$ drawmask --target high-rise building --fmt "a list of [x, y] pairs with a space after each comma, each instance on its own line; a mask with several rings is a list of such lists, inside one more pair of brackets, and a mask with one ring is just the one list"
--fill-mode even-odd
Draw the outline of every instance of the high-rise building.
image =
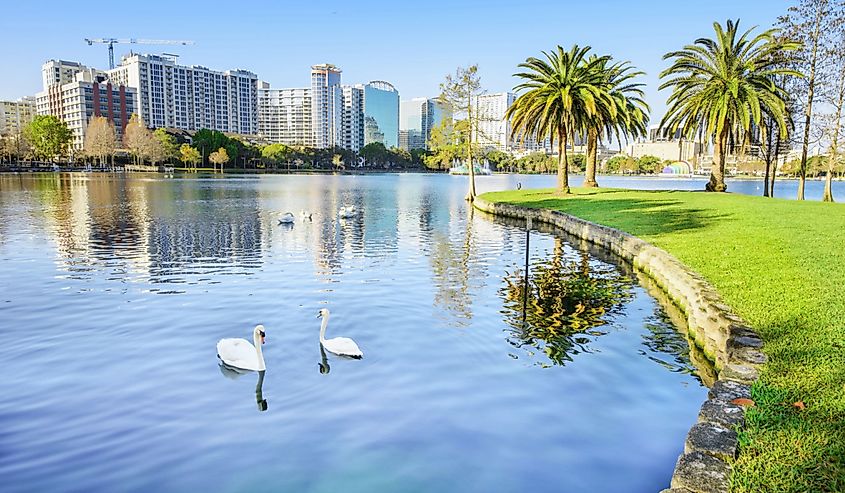
[[507, 152], [515, 152], [520, 153], [537, 151], [552, 152], [549, 139], [544, 139], [539, 142], [534, 136], [526, 136], [515, 134], [510, 121], [506, 117], [506, 111], [515, 100], [516, 94], [509, 92], [479, 95], [475, 100], [474, 105], [475, 116], [478, 120], [477, 129], [475, 137], [477, 143], [482, 147], [496, 149]]
[[364, 102], [364, 145], [374, 142], [381, 142], [388, 148], [399, 146], [399, 93], [392, 84], [384, 81], [371, 81], [363, 86]]
[[311, 71], [312, 122], [313, 144], [315, 148], [329, 148], [341, 145], [342, 125], [342, 108], [341, 69], [331, 64], [320, 64], [312, 66]]
[[173, 56], [129, 54], [123, 57], [120, 66], [108, 71], [109, 78], [117, 83], [137, 88], [136, 106], [147, 127], [168, 127], [189, 130], [209, 129], [240, 134], [252, 135], [258, 132], [257, 74], [244, 70], [214, 71], [205, 67], [178, 65]]
[[400, 103], [400, 122], [399, 147], [407, 150], [416, 149], [427, 149], [432, 128], [440, 124], [449, 113], [437, 99], [429, 98], [415, 98]]
[[[271, 89], [268, 83], [260, 82], [258, 94], [258, 120], [259, 134], [269, 142], [280, 142], [290, 144], [304, 144], [317, 148], [339, 147], [357, 152], [369, 142], [380, 142], [389, 147], [397, 147], [399, 136], [399, 96], [395, 88], [387, 82], [375, 81], [367, 84], [341, 85], [341, 69], [329, 63], [311, 66], [311, 86], [305, 89]], [[310, 112], [310, 119], [306, 125], [302, 117]]]
[[27, 124], [31, 122], [36, 114], [36, 98], [31, 96], [22, 98], [16, 101], [0, 101], [0, 136], [5, 135], [19, 135]]
[[49, 60], [42, 65], [42, 88], [46, 91], [48, 87], [55, 85], [62, 85], [76, 81], [76, 74], [89, 68], [78, 62], [61, 60]]
[[136, 98], [135, 88], [113, 83], [106, 77], [105, 73], [91, 69], [86, 69], [76, 73], [74, 81], [62, 84], [49, 84], [44, 91], [36, 95], [36, 110], [39, 115], [54, 115], [66, 123], [73, 134], [72, 147], [78, 150], [83, 148], [85, 134], [89, 121], [96, 116], [103, 116], [109, 119], [115, 129], [118, 139], [122, 138], [123, 132], [131, 114], [136, 112], [135, 102]]
[[341, 130], [342, 129], [341, 147], [357, 152], [364, 146], [364, 91], [362, 86], [357, 85], [355, 86], [342, 86], [342, 101], [343, 105]]
[[291, 145], [313, 146], [312, 115], [311, 105], [312, 101], [310, 88], [271, 89], [268, 83], [260, 81], [258, 92], [258, 132], [259, 136], [270, 142]]

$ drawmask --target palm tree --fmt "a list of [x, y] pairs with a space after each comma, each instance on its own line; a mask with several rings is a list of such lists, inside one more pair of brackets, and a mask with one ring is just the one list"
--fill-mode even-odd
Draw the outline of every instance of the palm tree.
[[635, 71], [629, 62], [625, 61], [608, 66], [609, 58], [597, 67], [615, 104], [615, 112], [603, 111], [598, 113], [588, 121], [585, 131], [587, 138], [587, 154], [584, 187], [597, 187], [596, 175], [597, 163], [597, 149], [600, 137], [605, 133], [609, 140], [615, 135], [620, 142], [624, 138], [635, 138], [646, 133], [649, 107], [644, 100], [643, 83], [632, 82], [634, 78], [645, 74], [640, 71]]
[[507, 110], [506, 117], [512, 121], [514, 132], [520, 138], [550, 139], [552, 146], [557, 139], [558, 147], [558, 193], [569, 194], [568, 172], [569, 166], [566, 150], [568, 143], [573, 140], [575, 134], [583, 129], [587, 120], [602, 112], [615, 112], [615, 105], [597, 68], [606, 62], [608, 57], [586, 58], [590, 48], [574, 45], [567, 53], [560, 45], [551, 53], [543, 52], [545, 60], [531, 57], [518, 66], [526, 71], [514, 74], [525, 81], [514, 87], [517, 92], [524, 91]]
[[775, 119], [782, 137], [787, 133], [786, 108], [787, 92], [775, 82], [775, 75], [801, 75], [783, 67], [781, 53], [798, 49], [797, 43], [783, 41], [776, 39], [777, 29], [770, 29], [752, 37], [752, 28], [739, 35], [739, 21], [728, 20], [725, 30], [718, 22], [714, 23], [715, 39], [701, 38], [680, 50], [665, 54], [664, 59], [674, 59], [673, 64], [659, 75], [667, 79], [658, 89], [672, 88], [673, 92], [667, 101], [668, 109], [660, 124], [661, 129], [666, 128], [673, 134], [679, 129], [685, 138], [692, 138], [696, 132], [703, 129], [703, 134], [714, 140], [714, 161], [709, 182], [705, 188], [709, 191], [726, 191], [724, 179], [725, 157], [730, 134], [748, 133], [752, 126], [760, 126], [763, 114], [769, 114]]

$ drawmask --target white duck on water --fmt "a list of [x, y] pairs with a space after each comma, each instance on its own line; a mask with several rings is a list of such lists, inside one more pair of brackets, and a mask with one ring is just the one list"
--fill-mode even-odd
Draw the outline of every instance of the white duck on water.
[[250, 371], [264, 371], [266, 368], [261, 347], [264, 343], [265, 339], [264, 325], [258, 325], [254, 328], [253, 335], [253, 339], [254, 345], [242, 338], [225, 338], [220, 340], [217, 344], [217, 354], [221, 361], [226, 365], [234, 369]]
[[346, 206], [340, 208], [338, 214], [339, 218], [343, 219], [347, 219], [352, 218], [356, 216], [357, 212], [354, 205]]
[[354, 340], [344, 337], [338, 337], [330, 339], [325, 339], [325, 334], [330, 314], [328, 309], [324, 308], [319, 311], [318, 318], [322, 318], [320, 333], [320, 342], [325, 349], [334, 354], [341, 356], [346, 356], [359, 359], [363, 357], [363, 354]]
[[279, 224], [293, 224], [295, 220], [295, 219], [294, 215], [290, 212], [286, 212], [286, 213], [281, 216], [280, 216], [278, 220]]

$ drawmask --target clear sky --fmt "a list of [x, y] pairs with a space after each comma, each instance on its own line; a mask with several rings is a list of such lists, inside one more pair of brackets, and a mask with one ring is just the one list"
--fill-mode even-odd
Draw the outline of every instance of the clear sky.
[[465, 1], [346, 1], [324, 0], [215, 2], [211, 1], [156, 0], [100, 2], [6, 0], [0, 13], [0, 63], [6, 76], [0, 78], [0, 99], [14, 99], [41, 91], [40, 66], [46, 59], [57, 58], [77, 61], [99, 68], [108, 68], [107, 48], [102, 45], [88, 46], [82, 39], [101, 37], [194, 40], [194, 46], [116, 45], [116, 56], [129, 51], [178, 53], [181, 63], [202, 65], [217, 70], [240, 68], [251, 70], [275, 87], [307, 87], [310, 64], [333, 63], [341, 67], [344, 84], [386, 79], [396, 86], [403, 100], [423, 96], [436, 96], [442, 76], [460, 66], [478, 63], [484, 86], [490, 93], [513, 89], [516, 64], [560, 44], [567, 48], [574, 43], [592, 46], [595, 51], [629, 61], [647, 73], [647, 100], [653, 108], [653, 121], [663, 113], [666, 94], [657, 94], [658, 74], [666, 65], [661, 55], [703, 36], [712, 36], [712, 21], [740, 17], [742, 25], [768, 27], [794, 2], [788, 0], [630, 1], [619, 0]]

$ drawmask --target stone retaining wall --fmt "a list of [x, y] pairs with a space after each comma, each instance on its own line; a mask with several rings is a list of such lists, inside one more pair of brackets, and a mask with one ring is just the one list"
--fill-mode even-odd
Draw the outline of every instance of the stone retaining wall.
[[636, 237], [616, 229], [600, 225], [557, 211], [529, 208], [500, 203], [493, 203], [477, 197], [473, 206], [482, 211], [501, 216], [544, 222], [559, 228], [567, 233], [595, 244], [617, 255], [651, 278], [686, 315], [689, 335], [713, 362], [718, 370], [718, 376], [699, 412], [698, 421], [689, 431], [683, 453], [678, 459], [671, 482], [671, 487], [662, 493], [721, 493], [729, 491], [731, 468], [730, 463], [737, 453], [737, 429], [744, 424], [744, 408], [731, 402], [738, 398], [750, 398], [750, 386], [758, 377], [758, 367], [766, 362], [766, 355], [761, 352], [762, 342], [758, 335], [725, 305], [716, 291], [703, 278], [666, 252]]

